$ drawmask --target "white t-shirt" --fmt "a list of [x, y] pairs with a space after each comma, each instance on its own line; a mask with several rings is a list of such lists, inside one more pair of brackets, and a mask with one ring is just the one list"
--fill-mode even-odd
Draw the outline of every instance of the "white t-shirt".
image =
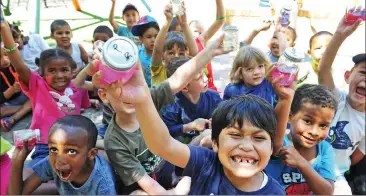
[[335, 151], [335, 174], [337, 178], [343, 178], [345, 172], [349, 170], [351, 163], [350, 157], [357, 147], [360, 149], [363, 154], [365, 154], [365, 113], [357, 111], [353, 109], [346, 99], [348, 93], [342, 92], [338, 89], [335, 89], [336, 95], [339, 99], [339, 103], [337, 112], [331, 126], [327, 140], [331, 143]]
[[81, 57], [81, 51], [78, 43], [72, 42], [71, 43], [72, 49], [72, 53], [71, 55], [77, 66], [77, 68], [83, 68], [84, 66], [84, 64]]
[[42, 51], [49, 49], [49, 46], [41, 36], [37, 34], [33, 34], [29, 36], [29, 39], [28, 44], [24, 45], [22, 49], [20, 51], [23, 62], [32, 70], [30, 71], [38, 71], [39, 67], [36, 65], [35, 60], [37, 58], [39, 58]]

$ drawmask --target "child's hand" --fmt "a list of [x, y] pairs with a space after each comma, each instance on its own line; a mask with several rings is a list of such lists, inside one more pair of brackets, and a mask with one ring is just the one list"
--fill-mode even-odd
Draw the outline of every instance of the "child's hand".
[[201, 118], [199, 118], [193, 121], [194, 122], [189, 123], [189, 128], [190, 126], [191, 130], [200, 131], [204, 131], [206, 129], [206, 125], [209, 125], [211, 122], [209, 120]]
[[283, 26], [281, 23], [281, 21], [282, 17], [280, 15], [277, 20], [275, 28], [275, 32], [281, 32], [285, 34], [286, 36], [287, 26]]
[[23, 147], [16, 147], [13, 152], [12, 157], [12, 161], [15, 162], [15, 161], [24, 162], [29, 154], [32, 150], [34, 146], [28, 147], [28, 140], [24, 140], [23, 143]]
[[172, 6], [173, 5], [169, 4], [165, 6], [164, 10], [164, 14], [166, 18], [167, 21], [171, 22], [173, 19], [173, 13]]
[[210, 148], [212, 148], [212, 142], [211, 135], [208, 135], [206, 136], [201, 140], [199, 145], [203, 147]]
[[[362, 19], [358, 19], [354, 24], [350, 25], [345, 23], [345, 19], [346, 15], [343, 17], [342, 17], [341, 21], [340, 21], [336, 30], [336, 34], [338, 34], [344, 39], [345, 39], [353, 33], [360, 25], [362, 21]], [[356, 8], [352, 8], [351, 10], [355, 9]]]
[[98, 99], [90, 99], [90, 101], [91, 105], [93, 105], [98, 111], [100, 108], [100, 103]]
[[19, 82], [15, 82], [12, 87], [11, 87], [14, 94], [20, 92], [21, 92], [20, 82], [19, 84]]
[[[190, 190], [191, 182], [191, 178], [186, 176], [180, 180], [175, 188], [168, 190], [163, 193], [160, 194], [164, 195], [188, 195], [188, 194]], [[149, 194], [140, 189], [136, 190], [129, 194], [131, 195], [147, 195]]]
[[223, 47], [223, 42], [225, 35], [224, 33], [217, 38], [211, 41], [209, 41], [205, 49], [203, 50], [207, 50], [209, 54], [210, 58], [214, 58], [216, 56], [229, 53], [233, 50], [231, 50], [225, 51]]
[[191, 178], [187, 176], [184, 176], [178, 183], [175, 188], [172, 189], [168, 191], [167, 192], [168, 195], [188, 195], [189, 191], [190, 191], [191, 183]]
[[281, 157], [283, 164], [287, 165], [287, 166], [295, 168], [299, 168], [303, 167], [304, 163], [305, 164], [309, 162], [302, 156], [299, 153], [293, 146], [286, 146], [281, 149], [278, 155]]
[[256, 27], [255, 30], [256, 31], [258, 32], [265, 31], [269, 30], [272, 24], [272, 22], [270, 21], [264, 21]]
[[187, 25], [187, 23], [186, 10], [185, 5], [183, 1], [182, 6], [183, 15], [178, 15], [176, 16], [178, 24], [182, 27], [182, 26]]
[[[282, 74], [280, 77], [273, 79], [272, 77], [272, 73], [275, 69], [275, 66], [272, 65], [269, 70], [267, 75], [267, 79], [272, 85], [276, 93], [280, 99], [281, 100], [287, 100], [292, 101], [293, 98], [295, 93], [296, 85], [296, 81], [293, 81], [291, 85], [289, 87], [281, 86], [279, 84], [280, 81], [284, 78]], [[292, 76], [295, 77], [297, 76]]]

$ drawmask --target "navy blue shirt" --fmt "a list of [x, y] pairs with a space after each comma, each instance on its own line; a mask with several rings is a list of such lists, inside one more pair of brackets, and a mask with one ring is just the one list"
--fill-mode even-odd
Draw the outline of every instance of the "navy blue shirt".
[[223, 167], [216, 153], [206, 148], [195, 146], [189, 146], [190, 152], [190, 158], [188, 163], [184, 171], [183, 176], [191, 176], [191, 188], [189, 194], [192, 195], [207, 195], [211, 194], [216, 195], [286, 195], [279, 183], [269, 176], [267, 184], [262, 188], [256, 191], [250, 192], [245, 192], [238, 189], [234, 187], [226, 177], [224, 173]]
[[264, 79], [261, 84], [258, 85], [253, 87], [245, 87], [245, 86], [242, 82], [237, 84], [231, 84], [233, 83], [228, 84], [225, 88], [223, 99], [227, 100], [235, 96], [242, 95], [252, 94], [262, 98], [264, 99], [272, 105], [275, 106], [277, 98], [277, 95], [271, 83], [266, 79]]
[[164, 110], [162, 116], [163, 121], [164, 121], [168, 128], [172, 137], [184, 136], [183, 129], [183, 125], [191, 122], [199, 118], [210, 119], [214, 110], [222, 100], [217, 92], [209, 89], [205, 93], [201, 93], [200, 98], [197, 104], [192, 103], [182, 92], [177, 93], [175, 97], [175, 103], [168, 105]]

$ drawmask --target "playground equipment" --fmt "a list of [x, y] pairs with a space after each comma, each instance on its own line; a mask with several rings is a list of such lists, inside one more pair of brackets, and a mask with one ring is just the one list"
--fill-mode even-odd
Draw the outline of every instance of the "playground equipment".
[[[33, 33], [39, 34], [40, 30], [40, 17], [41, 11], [40, 13], [41, 5], [41, 0], [29, 0], [27, 3], [27, 8], [29, 3], [31, 6], [35, 8], [35, 14], [31, 17], [33, 18], [34, 16], [35, 21], [34, 25], [34, 29], [30, 31]], [[72, 3], [75, 10], [83, 13], [97, 19], [101, 21], [103, 20], [103, 18], [89, 13], [83, 10], [82, 10], [79, 0], [72, 0]], [[10, 12], [10, 0], [6, 0], [8, 4], [4, 5], [3, 2], [5, 0], [0, 0], [0, 4], [4, 7], [4, 14], [5, 16], [9, 16], [13, 13]], [[151, 12], [152, 9], [151, 8], [146, 1], [147, 0], [141, 0], [141, 1], [148, 11]], [[46, 8], [47, 7], [47, 3], [45, 2], [48, 0], [43, 0], [45, 4]], [[66, 4], [64, 0], [61, 0], [64, 2], [64, 3], [66, 7]], [[19, 2], [19, 0], [18, 0], [18, 4]]]

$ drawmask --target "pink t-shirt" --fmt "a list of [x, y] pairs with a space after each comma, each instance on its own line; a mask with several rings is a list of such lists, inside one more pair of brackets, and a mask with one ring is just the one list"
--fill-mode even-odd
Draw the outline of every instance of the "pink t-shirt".
[[48, 133], [50, 128], [55, 121], [60, 118], [66, 115], [76, 115], [80, 114], [81, 108], [86, 108], [90, 107], [90, 103], [88, 93], [88, 91], [86, 90], [74, 87], [72, 80], [66, 89], [62, 92], [55, 90], [49, 86], [43, 78], [35, 72], [31, 72], [29, 83], [29, 87], [21, 82], [21, 87], [24, 93], [30, 98], [32, 105], [33, 112], [32, 123], [29, 129], [40, 129], [40, 144], [48, 144]]

